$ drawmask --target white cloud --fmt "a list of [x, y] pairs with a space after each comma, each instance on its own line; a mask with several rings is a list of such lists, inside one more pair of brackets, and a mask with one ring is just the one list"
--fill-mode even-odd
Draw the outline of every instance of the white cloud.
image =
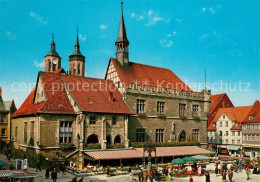
[[131, 16], [133, 19], [135, 17], [135, 13], [132, 13]]
[[204, 7], [203, 6], [202, 11], [206, 11], [206, 8]]
[[209, 8], [209, 9], [211, 13], [211, 14], [215, 14], [215, 10], [212, 9], [214, 8]]
[[45, 18], [41, 16], [36, 14], [37, 13], [32, 12], [28, 15], [34, 18], [36, 20], [41, 24], [47, 24], [48, 22], [48, 21], [44, 19]]
[[6, 34], [9, 39], [14, 40], [16, 39], [16, 35], [12, 32], [10, 31], [6, 31]]
[[103, 24], [101, 24], [100, 27], [100, 29], [104, 30], [107, 29], [107, 26]]
[[182, 20], [178, 18], [176, 18], [176, 21], [180, 23], [182, 22]]
[[205, 7], [204, 6], [201, 10], [202, 13], [206, 13], [207, 12], [213, 15], [214, 14], [215, 14], [218, 9], [221, 8], [221, 5], [216, 5], [218, 6]]
[[160, 16], [159, 13], [156, 13], [152, 10], [148, 10], [150, 11], [145, 11], [140, 14], [137, 14], [133, 12], [132, 14], [131, 12], [131, 18], [135, 18], [138, 21], [145, 21], [147, 22], [143, 25], [146, 26], [151, 26], [156, 24], [161, 21], [163, 21], [169, 23], [170, 21], [170, 19], [167, 19], [167, 20]]
[[169, 34], [166, 36], [170, 37], [173, 35]]
[[34, 60], [34, 65], [39, 68], [44, 68], [44, 60], [41, 62], [37, 62], [37, 60]]
[[79, 38], [83, 41], [87, 40], [86, 39], [86, 34], [82, 35], [84, 34], [79, 34]]
[[151, 16], [153, 13], [153, 11], [151, 10], [148, 11], [148, 16]]
[[177, 32], [175, 31], [173, 31], [173, 35], [176, 35]]
[[169, 47], [167, 48], [172, 47], [173, 43], [173, 41], [164, 39], [162, 40], [160, 40], [159, 43], [162, 47]]

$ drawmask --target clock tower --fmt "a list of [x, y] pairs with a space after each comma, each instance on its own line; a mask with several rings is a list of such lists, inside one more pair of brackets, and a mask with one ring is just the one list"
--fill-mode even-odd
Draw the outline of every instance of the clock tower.
[[54, 34], [52, 34], [52, 38], [51, 49], [45, 57], [44, 59], [45, 65], [44, 63], [45, 67], [45, 72], [53, 72], [61, 68], [61, 58], [57, 52], [56, 51], [56, 45], [54, 41]]

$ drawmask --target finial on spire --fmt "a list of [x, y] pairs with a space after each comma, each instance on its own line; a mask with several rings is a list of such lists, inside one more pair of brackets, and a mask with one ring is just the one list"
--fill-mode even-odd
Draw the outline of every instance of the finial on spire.
[[123, 0], [121, 2], [121, 11], [123, 14]]
[[52, 33], [52, 40], [54, 43], [54, 33]]
[[78, 25], [76, 26], [77, 30], [77, 36], [78, 34]]

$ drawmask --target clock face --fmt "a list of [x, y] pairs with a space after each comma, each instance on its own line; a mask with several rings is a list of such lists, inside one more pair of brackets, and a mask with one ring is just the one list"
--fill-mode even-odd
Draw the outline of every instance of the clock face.
[[53, 61], [53, 64], [57, 64], [58, 62], [57, 58], [56, 60], [55, 58]]

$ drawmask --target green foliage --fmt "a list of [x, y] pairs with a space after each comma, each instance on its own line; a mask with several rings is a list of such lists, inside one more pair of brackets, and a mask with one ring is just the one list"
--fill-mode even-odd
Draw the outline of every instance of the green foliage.
[[[181, 146], [198, 146], [201, 144], [198, 142], [191, 141], [193, 142], [169, 142], [155, 143], [153, 144], [157, 147], [166, 147]], [[130, 147], [139, 148], [143, 148], [146, 143], [147, 142], [131, 142], [130, 145]]]
[[60, 149], [63, 150], [67, 150], [71, 149], [75, 147], [73, 144], [69, 143], [63, 143], [61, 144], [60, 145]]
[[121, 143], [116, 143], [114, 146], [114, 148], [125, 148], [123, 144]]
[[166, 115], [164, 114], [157, 114], [158, 118], [166, 119]]
[[86, 149], [101, 149], [101, 148], [100, 144], [87, 144], [86, 147]]
[[146, 113], [140, 113], [139, 112], [138, 117], [143, 118], [147, 118], [147, 117]]
[[194, 121], [199, 122], [201, 120], [200, 117], [196, 116], [193, 117]]
[[181, 121], [187, 120], [187, 117], [183, 115], [178, 117], [180, 118]]

